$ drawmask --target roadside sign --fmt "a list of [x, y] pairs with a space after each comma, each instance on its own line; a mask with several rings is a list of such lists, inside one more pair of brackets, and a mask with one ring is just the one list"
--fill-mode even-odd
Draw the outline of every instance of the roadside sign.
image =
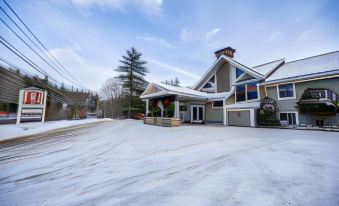
[[30, 88], [22, 89], [19, 92], [19, 103], [18, 107], [17, 122], [15, 123], [20, 124], [22, 120], [23, 121], [40, 121], [44, 123], [46, 109], [47, 91], [36, 88], [32, 87], [34, 88]]

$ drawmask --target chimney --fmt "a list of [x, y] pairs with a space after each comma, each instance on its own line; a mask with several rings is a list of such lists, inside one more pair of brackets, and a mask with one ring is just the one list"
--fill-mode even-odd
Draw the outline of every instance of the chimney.
[[234, 56], [234, 54], [236, 50], [230, 47], [225, 47], [225, 48], [218, 50], [215, 52], [216, 58], [218, 58], [222, 55], [225, 55], [231, 58], [235, 57]]

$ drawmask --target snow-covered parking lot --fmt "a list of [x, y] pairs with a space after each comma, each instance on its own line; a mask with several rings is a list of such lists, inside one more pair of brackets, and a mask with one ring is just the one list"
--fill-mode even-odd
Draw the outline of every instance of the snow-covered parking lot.
[[212, 126], [214, 125], [196, 126], [189, 125], [176, 128], [168, 128], [145, 125], [138, 121], [124, 120], [126, 121], [115, 121], [91, 127], [65, 132], [59, 132], [45, 136], [36, 135], [36, 139], [25, 139], [0, 143], [0, 205], [148, 205], [185, 205], [295, 205], [339, 205], [339, 133], [329, 132], [251, 128]]

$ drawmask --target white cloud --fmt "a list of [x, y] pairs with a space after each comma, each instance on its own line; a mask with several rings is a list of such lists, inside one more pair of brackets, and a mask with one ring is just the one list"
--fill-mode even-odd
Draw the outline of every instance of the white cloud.
[[309, 29], [304, 31], [298, 36], [298, 40], [301, 41], [306, 41], [311, 39], [313, 34], [313, 30], [311, 29]]
[[221, 29], [220, 28], [216, 28], [212, 30], [208, 32], [207, 32], [205, 36], [206, 36], [206, 40], [209, 40], [218, 33], [219, 33]]
[[106, 8], [111, 9], [116, 9], [124, 11], [125, 10], [130, 6], [134, 4], [135, 6], [143, 12], [149, 15], [154, 15], [161, 16], [162, 14], [163, 0], [70, 0], [73, 5], [83, 8], [87, 8], [86, 9], [94, 7], [98, 7], [105, 10]]
[[190, 29], [183, 29], [180, 35], [180, 38], [181, 40], [187, 42], [185, 41], [199, 40], [203, 39], [204, 33], [202, 31]]
[[136, 39], [150, 42], [155, 43], [167, 48], [173, 48], [175, 47], [174, 44], [173, 44], [162, 38], [155, 37], [151, 36], [137, 36]]
[[220, 28], [216, 28], [206, 32], [207, 31], [198, 30], [194, 29], [190, 29], [184, 28], [181, 33], [180, 35], [180, 39], [185, 42], [189, 41], [200, 40], [208, 41], [212, 39], [212, 37], [213, 37], [219, 33], [221, 29]]
[[200, 79], [198, 78], [201, 78], [193, 73], [187, 71], [187, 70], [177, 67], [167, 64], [151, 58], [147, 58], [147, 60], [150, 64], [151, 63], [155, 64], [161, 67], [169, 70], [174, 71], [178, 73], [183, 74], [196, 80]]
[[269, 41], [271, 42], [275, 42], [281, 39], [282, 37], [282, 33], [280, 32], [276, 32], [272, 33], [269, 37]]
[[127, 1], [125, 0], [70, 0], [74, 5], [85, 8], [96, 7], [94, 6], [101, 7], [108, 7], [116, 9], [121, 9], [126, 5]]

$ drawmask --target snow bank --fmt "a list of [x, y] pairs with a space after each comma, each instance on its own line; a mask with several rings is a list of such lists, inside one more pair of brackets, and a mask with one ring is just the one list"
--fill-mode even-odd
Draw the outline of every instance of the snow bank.
[[84, 124], [100, 122], [105, 121], [110, 121], [111, 119], [106, 118], [102, 119], [90, 118], [92, 119], [72, 120], [68, 120], [52, 121], [46, 122], [43, 124], [40, 122], [32, 122], [22, 123], [19, 125], [12, 124], [6, 125], [0, 125], [0, 141], [6, 140], [19, 137], [21, 136], [32, 135], [57, 129], [59, 129], [72, 126], [76, 126]]

